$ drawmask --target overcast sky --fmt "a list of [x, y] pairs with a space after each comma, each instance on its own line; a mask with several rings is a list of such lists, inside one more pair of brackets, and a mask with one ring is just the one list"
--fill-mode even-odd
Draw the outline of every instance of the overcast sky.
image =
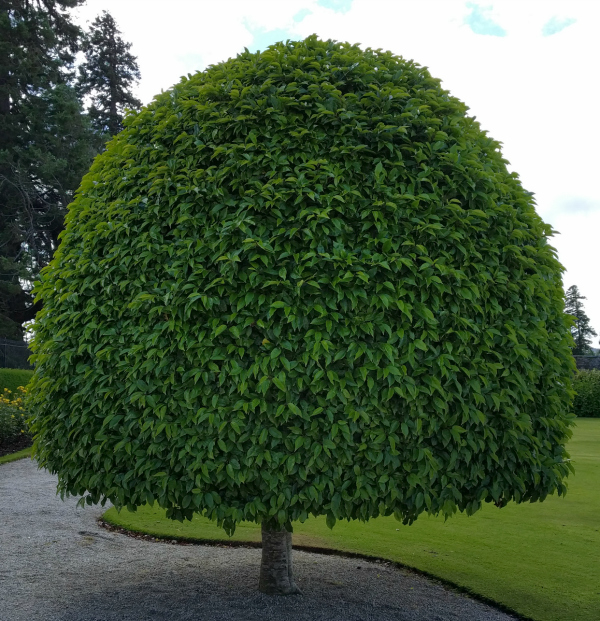
[[410, 0], [171, 0], [90, 0], [77, 12], [83, 25], [105, 9], [112, 14], [139, 61], [142, 79], [136, 92], [145, 104], [161, 91], [170, 88], [181, 76], [235, 56], [244, 49], [261, 50], [279, 40], [304, 38], [310, 34], [387, 50], [426, 66], [450, 93], [464, 101], [490, 135], [503, 144], [503, 153], [526, 187], [536, 195], [538, 213], [559, 232], [552, 241], [565, 268], [564, 286], [576, 284], [587, 299], [584, 306], [593, 326], [600, 335], [600, 137], [598, 67], [600, 56], [600, 2], [596, 0], [506, 0], [502, 1]]

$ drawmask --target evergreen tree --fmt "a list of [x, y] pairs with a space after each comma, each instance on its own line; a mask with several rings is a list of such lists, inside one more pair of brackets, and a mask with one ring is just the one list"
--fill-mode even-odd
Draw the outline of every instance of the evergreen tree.
[[130, 53], [131, 43], [124, 42], [114, 18], [105, 10], [92, 24], [83, 46], [86, 59], [79, 68], [79, 90], [81, 95], [91, 95], [92, 104], [89, 109], [89, 114], [95, 129], [101, 134], [111, 136], [115, 135], [121, 130], [125, 109], [140, 109], [141, 103], [132, 93], [132, 87], [141, 77], [136, 57]]
[[592, 336], [597, 336], [596, 332], [590, 325], [590, 321], [584, 310], [582, 300], [587, 299], [579, 291], [577, 286], [573, 285], [567, 290], [565, 298], [565, 312], [575, 318], [575, 322], [571, 329], [571, 333], [575, 342], [575, 346], [573, 349], [573, 355], [583, 355], [591, 353]]
[[74, 192], [91, 163], [94, 155], [94, 136], [74, 89], [67, 84], [59, 84], [38, 97], [45, 116], [32, 114], [30, 123], [32, 139], [27, 148], [18, 146], [13, 149], [13, 157], [18, 162], [11, 167], [9, 176], [0, 177], [0, 182], [13, 190], [13, 199], [4, 206], [2, 213], [5, 226], [4, 235], [14, 243], [13, 256], [3, 256], [3, 275], [13, 277], [11, 282], [6, 282], [8, 296], [0, 296], [0, 313], [6, 318], [3, 322], [5, 336], [20, 338], [22, 324], [31, 319], [40, 306], [32, 303], [31, 288], [41, 269], [50, 262], [59, 242], [58, 236], [63, 229], [67, 205], [72, 201]]
[[66, 206], [91, 160], [91, 133], [74, 90], [69, 84], [73, 77], [73, 64], [82, 31], [71, 21], [69, 10], [81, 4], [83, 0], [0, 0], [0, 336], [18, 339], [22, 337], [22, 323], [34, 318], [39, 305], [34, 305], [29, 287], [42, 267], [48, 263], [57, 245]]
[[75, 54], [82, 31], [71, 21], [68, 10], [80, 5], [85, 0], [0, 0], [0, 131], [1, 149], [5, 150], [15, 143], [24, 141], [25, 134], [23, 126], [38, 95], [53, 84], [63, 82], [72, 68]]

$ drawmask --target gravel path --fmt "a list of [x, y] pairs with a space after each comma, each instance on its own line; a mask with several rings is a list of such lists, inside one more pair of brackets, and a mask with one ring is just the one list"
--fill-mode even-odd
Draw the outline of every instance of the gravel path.
[[172, 545], [138, 540], [101, 529], [95, 521], [105, 509], [98, 507], [77, 508], [75, 498], [63, 502], [56, 495], [56, 478], [45, 471], [40, 471], [29, 458], [0, 466], [0, 621], [182, 621], [186, 620], [295, 621], [368, 621], [509, 621], [514, 618], [426, 579], [394, 568], [361, 560], [296, 551], [294, 558], [297, 581], [305, 595], [286, 597], [268, 597], [256, 591], [261, 550], [193, 545]]

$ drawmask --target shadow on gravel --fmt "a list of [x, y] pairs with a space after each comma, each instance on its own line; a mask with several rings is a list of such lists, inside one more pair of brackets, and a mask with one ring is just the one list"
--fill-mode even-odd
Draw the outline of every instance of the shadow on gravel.
[[107, 587], [107, 576], [98, 580], [106, 586], [97, 591], [83, 585], [80, 593], [71, 600], [69, 610], [56, 617], [56, 621], [142, 621], [188, 621], [201, 619], [263, 621], [267, 620], [388, 621], [505, 621], [511, 617], [473, 600], [463, 597], [419, 577], [373, 563], [300, 552], [295, 552], [295, 567], [298, 583], [304, 594], [290, 597], [269, 597], [257, 592], [257, 586], [260, 550], [193, 546], [166, 546], [162, 543], [140, 543], [157, 562], [153, 568], [131, 561], [127, 567], [116, 563], [111, 587]]

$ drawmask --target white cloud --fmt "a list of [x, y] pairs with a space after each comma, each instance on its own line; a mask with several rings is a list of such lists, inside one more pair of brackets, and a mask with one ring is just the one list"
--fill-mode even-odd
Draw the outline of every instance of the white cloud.
[[[596, 0], [501, 1], [472, 1], [486, 10], [485, 17], [506, 31], [505, 37], [476, 34], [464, 20], [473, 12], [466, 0], [353, 0], [348, 11], [346, 2], [337, 11], [314, 0], [171, 0], [168, 5], [154, 0], [90, 0], [81, 11], [82, 18], [91, 19], [103, 9], [110, 10], [139, 59], [143, 78], [138, 93], [144, 102], [179, 80], [180, 76], [234, 56], [257, 41], [266, 46], [271, 30], [276, 38], [302, 38], [311, 34], [388, 50], [427, 66], [451, 93], [464, 101], [491, 136], [503, 143], [503, 152], [527, 189], [535, 193], [540, 215], [562, 233], [552, 241], [559, 251], [559, 259], [567, 268], [565, 287], [575, 283], [587, 298], [586, 309], [594, 327], [600, 332], [600, 297], [595, 256], [595, 235], [600, 234], [600, 191], [598, 182], [600, 133], [597, 108], [596, 59], [600, 58], [600, 40], [596, 31], [600, 8]], [[571, 23], [551, 36], [543, 36], [544, 26], [554, 19], [558, 24]]]

